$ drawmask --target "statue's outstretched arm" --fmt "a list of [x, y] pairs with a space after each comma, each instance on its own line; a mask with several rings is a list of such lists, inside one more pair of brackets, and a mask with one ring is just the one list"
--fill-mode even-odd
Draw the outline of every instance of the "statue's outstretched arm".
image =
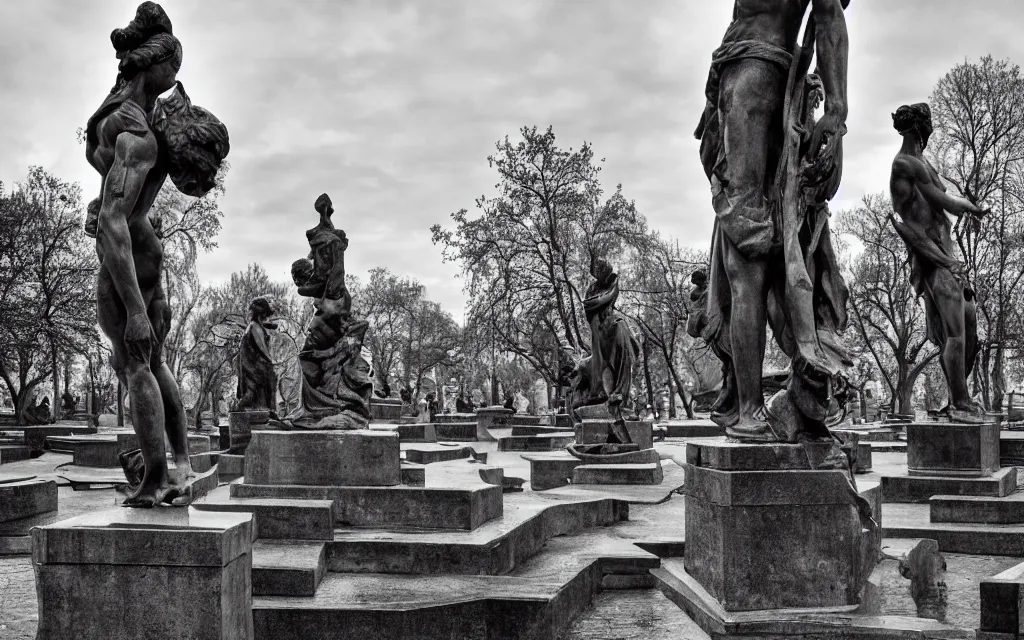
[[967, 213], [978, 216], [984, 215], [984, 211], [979, 207], [965, 198], [948, 194], [933, 181], [932, 176], [927, 167], [924, 163], [912, 158], [900, 157], [894, 163], [894, 172], [898, 178], [912, 181], [924, 197], [932, 207], [939, 208], [957, 216]]
[[148, 319], [146, 306], [137, 279], [128, 222], [149, 172], [156, 164], [158, 157], [157, 142], [151, 133], [123, 132], [117, 136], [114, 161], [104, 180], [102, 200], [98, 219], [99, 239], [103, 252], [103, 260], [116, 290], [127, 311], [126, 346], [130, 355], [139, 360], [148, 359], [152, 329]]

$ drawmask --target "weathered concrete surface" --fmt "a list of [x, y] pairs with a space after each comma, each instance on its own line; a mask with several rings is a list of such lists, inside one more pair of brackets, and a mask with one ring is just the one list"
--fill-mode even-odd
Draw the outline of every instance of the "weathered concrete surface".
[[435, 427], [432, 423], [387, 424], [375, 424], [371, 423], [368, 430], [375, 431], [390, 432], [399, 434], [400, 443], [413, 442], [435, 442], [437, 438]]
[[906, 475], [883, 476], [882, 480], [883, 497], [886, 502], [926, 502], [934, 495], [953, 495], [1003, 497], [1011, 493], [1017, 486], [1017, 472], [1015, 467], [1004, 467], [985, 477], [932, 476]]
[[207, 511], [252, 513], [254, 517], [254, 525], [259, 539], [332, 540], [334, 535], [333, 502], [329, 500], [295, 500], [260, 498], [231, 498], [225, 491], [198, 501], [192, 505], [196, 510]]
[[563, 432], [529, 436], [510, 436], [498, 438], [498, 447], [500, 451], [520, 451], [524, 452], [539, 451], [557, 451], [575, 442], [575, 436], [573, 432]]
[[[40, 640], [77, 637], [125, 640], [146, 637], [251, 640], [251, 560], [252, 520], [250, 514], [213, 514], [188, 509], [162, 508], [149, 510], [115, 508], [32, 530], [33, 555], [37, 584]], [[154, 584], [160, 585], [159, 606], [154, 606]]]
[[935, 522], [1000, 524], [1024, 524], [1024, 492], [1016, 491], [1004, 497], [966, 496], [933, 496], [930, 500], [930, 521]]
[[574, 468], [572, 478], [574, 485], [598, 484], [611, 485], [651, 485], [660, 484], [663, 479], [663, 471], [660, 462], [652, 463], [628, 464], [614, 464], [580, 465]]
[[333, 500], [335, 509], [335, 521], [340, 525], [374, 527], [407, 527], [472, 530], [502, 513], [502, 488], [479, 481], [475, 486], [454, 488], [397, 486], [391, 487], [349, 486], [274, 485], [230, 484], [231, 497], [248, 497]]
[[383, 398], [371, 397], [369, 404], [371, 420], [375, 422], [390, 422], [397, 423], [401, 417], [402, 405], [401, 399], [395, 398]]
[[252, 439], [246, 453], [245, 469], [246, 483], [256, 485], [362, 486], [395, 486], [401, 483], [399, 438], [397, 434], [369, 430], [347, 431], [280, 431], [258, 430], [252, 432]]
[[578, 616], [564, 636], [562, 640], [711, 640], [709, 636], [677, 606], [669, 600], [659, 591], [652, 589], [624, 591], [606, 591], [596, 595], [590, 607]]
[[326, 573], [326, 546], [325, 542], [289, 541], [277, 540], [273, 541], [259, 540], [253, 544], [252, 555], [252, 591], [254, 596], [313, 596]]
[[[574, 428], [575, 440], [577, 444], [598, 444], [607, 442], [613, 421], [600, 419], [585, 419]], [[646, 421], [625, 421], [626, 429], [632, 441], [638, 445], [640, 449], [648, 449], [653, 447], [653, 423]]]
[[1000, 446], [1000, 426], [994, 423], [977, 425], [937, 422], [914, 422], [906, 425], [908, 465], [909, 475], [932, 476], [942, 476], [946, 475], [983, 477], [992, 475], [999, 468]]
[[0, 447], [0, 464], [6, 464], [18, 461], [30, 459], [33, 452], [31, 448], [26, 445], [18, 444], [2, 444]]
[[961, 553], [998, 556], [1024, 557], [1024, 525], [931, 522], [929, 504], [885, 503], [883, 507], [883, 529], [885, 538], [929, 538], [937, 540], [942, 553]]
[[0, 523], [7, 522], [56, 511], [58, 506], [58, 489], [55, 481], [35, 478], [26, 480], [11, 482], [0, 482]]

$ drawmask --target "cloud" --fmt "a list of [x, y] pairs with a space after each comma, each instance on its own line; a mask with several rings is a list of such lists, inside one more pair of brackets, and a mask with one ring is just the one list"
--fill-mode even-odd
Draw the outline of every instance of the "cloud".
[[[337, 221], [351, 238], [346, 267], [357, 276], [380, 264], [423, 281], [432, 297], [461, 318], [463, 299], [456, 265], [443, 263], [428, 228], [492, 190], [497, 177], [485, 162], [496, 141], [526, 125], [553, 126], [560, 144], [575, 147], [590, 141], [598, 158], [608, 158], [601, 178], [609, 193], [619, 182], [656, 229], [697, 246], [707, 245], [714, 216], [692, 133], [702, 108], [708, 62], [732, 15], [730, 3], [665, 0], [527, 0], [511, 3], [494, 0], [301, 2], [176, 0], [164, 3], [186, 52], [180, 77], [193, 99], [228, 124], [232, 145], [220, 247], [200, 259], [201, 278], [212, 283], [257, 260], [276, 278], [287, 278], [289, 264], [308, 251], [302, 231], [316, 223], [312, 203], [325, 190], [335, 199]], [[40, 164], [63, 178], [81, 181], [87, 195], [98, 191], [99, 181], [73, 136], [108, 91], [117, 69], [107, 34], [133, 17], [136, 2], [80, 3], [36, 0], [0, 6], [0, 82], [6, 100], [0, 103], [0, 178], [8, 183], [24, 176], [29, 164]], [[888, 115], [901, 103], [926, 99], [938, 78], [957, 62], [986, 54], [1021, 59], [1014, 26], [1024, 12], [1014, 0], [994, 0], [969, 7], [953, 0], [902, 0], [898, 3], [855, 0], [848, 11], [851, 48], [849, 134], [846, 139], [844, 182], [834, 209], [854, 205], [864, 193], [887, 190], [889, 163], [898, 145]]]

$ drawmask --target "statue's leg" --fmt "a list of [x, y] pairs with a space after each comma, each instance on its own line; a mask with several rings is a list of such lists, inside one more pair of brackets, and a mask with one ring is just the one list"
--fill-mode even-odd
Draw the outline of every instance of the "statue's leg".
[[157, 285], [148, 309], [148, 313], [158, 342], [151, 357], [151, 368], [160, 390], [164, 413], [164, 424], [169, 442], [172, 449], [175, 466], [175, 473], [171, 483], [175, 486], [182, 486], [192, 473], [187, 440], [187, 420], [176, 381], [162, 357], [163, 344], [170, 326], [171, 312], [162, 286]]
[[970, 412], [980, 412], [980, 408], [971, 401], [967, 385], [966, 348], [966, 328], [965, 305], [962, 287], [949, 270], [938, 268], [926, 276], [926, 282], [941, 320], [943, 333], [945, 339], [940, 352], [943, 370], [946, 375], [949, 392], [949, 403], [952, 408]]
[[721, 181], [725, 197], [716, 199], [716, 212], [723, 233], [717, 249], [721, 251], [730, 290], [731, 306], [729, 325], [731, 349], [739, 409], [739, 421], [728, 431], [733, 435], [754, 437], [768, 433], [761, 382], [766, 336], [768, 283], [767, 278], [767, 251], [773, 236], [772, 223], [766, 207], [765, 188], [771, 181], [781, 142], [779, 136], [785, 79], [777, 66], [759, 60], [742, 60], [725, 69], [722, 78], [719, 107], [722, 124], [726, 161]]
[[149, 358], [139, 359], [130, 357], [124, 343], [124, 333], [127, 316], [125, 308], [118, 295], [106, 267], [101, 266], [97, 287], [97, 307], [99, 324], [112, 343], [113, 351], [112, 362], [119, 378], [124, 382], [129, 394], [133, 428], [139, 439], [145, 470], [142, 481], [136, 492], [123, 503], [127, 506], [151, 507], [163, 501], [168, 491], [168, 472], [164, 442], [164, 410], [159, 386], [150, 366]]

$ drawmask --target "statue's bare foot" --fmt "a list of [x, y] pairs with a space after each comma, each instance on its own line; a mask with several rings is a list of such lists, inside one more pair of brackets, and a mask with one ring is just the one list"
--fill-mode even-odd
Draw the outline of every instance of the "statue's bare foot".
[[122, 506], [137, 508], [151, 508], [165, 501], [169, 489], [167, 485], [162, 484], [145, 484], [139, 487], [137, 491], [122, 502]]
[[740, 416], [736, 423], [725, 428], [727, 436], [742, 442], [779, 442], [780, 440], [771, 427], [767, 419], [767, 410], [763, 405], [751, 415]]
[[951, 406], [949, 410], [949, 419], [953, 422], [960, 422], [970, 424], [982, 424], [993, 421], [990, 417], [986, 415], [984, 408], [979, 404], [975, 402], [970, 402], [958, 407]]

